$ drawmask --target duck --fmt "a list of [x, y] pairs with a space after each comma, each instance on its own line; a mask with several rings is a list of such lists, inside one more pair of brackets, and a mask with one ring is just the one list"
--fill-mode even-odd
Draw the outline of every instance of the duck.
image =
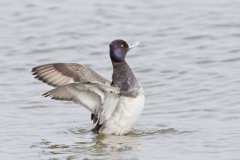
[[116, 135], [124, 135], [131, 131], [133, 127], [143, 111], [145, 100], [144, 91], [141, 85], [135, 76], [132, 70], [126, 61], [126, 56], [129, 50], [139, 45], [139, 42], [129, 43], [121, 39], [117, 39], [112, 41], [109, 46], [109, 53], [113, 69], [112, 78], [111, 82], [87, 66], [85, 65], [74, 63], [55, 63], [40, 65], [33, 68], [32, 72], [35, 78], [55, 88], [43, 94], [43, 96], [51, 98], [55, 100], [70, 101], [80, 105], [91, 112], [91, 117], [94, 127], [92, 131], [97, 134]]

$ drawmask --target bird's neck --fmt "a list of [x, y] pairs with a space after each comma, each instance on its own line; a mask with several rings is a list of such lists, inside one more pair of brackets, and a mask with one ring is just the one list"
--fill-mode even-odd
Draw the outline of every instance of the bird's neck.
[[125, 61], [117, 63], [113, 62], [112, 61], [113, 67], [112, 84], [112, 86], [117, 87], [119, 87], [122, 93], [126, 92], [126, 94], [131, 93], [131, 91], [134, 91], [134, 89], [140, 87], [140, 86], [134, 74], [129, 66], [126, 61]]

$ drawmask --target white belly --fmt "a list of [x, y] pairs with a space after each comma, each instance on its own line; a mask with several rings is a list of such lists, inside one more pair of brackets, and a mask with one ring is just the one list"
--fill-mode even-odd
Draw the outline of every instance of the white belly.
[[129, 132], [132, 128], [143, 111], [145, 98], [143, 93], [134, 98], [125, 97], [121, 97], [118, 105], [115, 112], [114, 113], [107, 121], [103, 123], [102, 127], [100, 128], [99, 133], [108, 134], [122, 135]]

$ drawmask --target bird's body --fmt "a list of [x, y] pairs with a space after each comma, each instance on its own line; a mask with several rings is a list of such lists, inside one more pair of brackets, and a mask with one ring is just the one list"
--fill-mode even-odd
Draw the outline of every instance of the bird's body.
[[102, 126], [99, 131], [99, 133], [108, 134], [113, 134], [122, 135], [129, 132], [132, 128], [136, 122], [143, 110], [144, 106], [144, 95], [143, 90], [141, 90], [138, 96], [134, 98], [131, 97], [121, 96], [120, 97], [118, 105], [114, 113]]
[[144, 107], [144, 93], [142, 88], [133, 73], [131, 69], [125, 60], [126, 53], [130, 48], [126, 42], [122, 40], [115, 40], [110, 45], [110, 55], [113, 66], [112, 82], [107, 80], [89, 68], [81, 64], [67, 63], [56, 63], [43, 65], [35, 67], [32, 71], [36, 78], [56, 88], [45, 93], [44, 96], [49, 96], [53, 99], [70, 101], [82, 105], [92, 113], [91, 118], [96, 125], [93, 131], [98, 133], [109, 134], [122, 135], [130, 131], [140, 115]]

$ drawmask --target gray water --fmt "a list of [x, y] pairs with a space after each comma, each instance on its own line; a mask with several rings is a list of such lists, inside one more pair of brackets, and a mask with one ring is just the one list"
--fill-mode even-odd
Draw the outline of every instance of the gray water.
[[[56, 160], [60, 159], [137, 160], [157, 160], [161, 159], [168, 160], [238, 160], [240, 156], [240, 11], [240, 1], [236, 0], [142, 0], [128, 1], [94, 0], [90, 1], [78, 0], [18, 0], [0, 0], [0, 110], [0, 159], [9, 160], [22, 159], [26, 160], [47, 159]], [[72, 103], [55, 101], [40, 95], [52, 88], [34, 79], [30, 72], [32, 67], [42, 64], [57, 62], [74, 62], [88, 65], [108, 79], [111, 79], [112, 69], [108, 53], [108, 45], [112, 40], [121, 38], [129, 42], [140, 41], [141, 45], [128, 53], [127, 60], [144, 88], [146, 97], [145, 110], [133, 130], [126, 137], [94, 135], [90, 130], [93, 126], [90, 120], [90, 113], [83, 108]]]

